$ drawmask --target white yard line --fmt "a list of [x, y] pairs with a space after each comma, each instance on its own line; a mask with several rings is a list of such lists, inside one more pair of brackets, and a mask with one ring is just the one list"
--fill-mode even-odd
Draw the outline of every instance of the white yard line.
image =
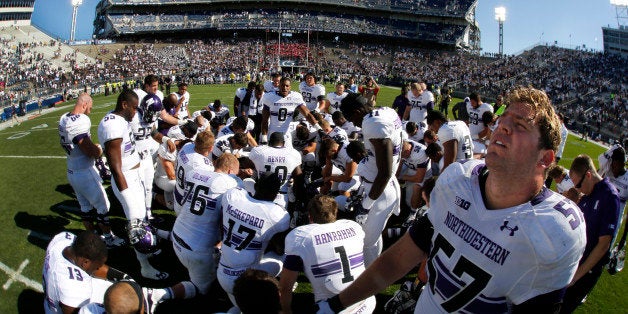
[[16, 281], [20, 282], [33, 289], [39, 292], [43, 292], [42, 284], [26, 277], [21, 274], [25, 267], [28, 265], [29, 261], [30, 260], [26, 259], [21, 264], [17, 270], [12, 269], [0, 261], [0, 270], [4, 271], [9, 277], [9, 279], [3, 286], [3, 290], [8, 290], [12, 283]]

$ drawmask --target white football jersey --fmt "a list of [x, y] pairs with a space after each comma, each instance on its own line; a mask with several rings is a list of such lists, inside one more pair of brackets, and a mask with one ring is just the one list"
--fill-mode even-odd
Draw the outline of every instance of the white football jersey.
[[117, 139], [122, 139], [121, 146], [121, 150], [122, 154], [121, 158], [122, 164], [122, 171], [126, 171], [131, 169], [137, 165], [140, 161], [140, 157], [136, 147], [131, 124], [122, 117], [109, 111], [102, 119], [98, 127], [98, 135], [99, 141], [104, 148], [106, 142]]
[[220, 137], [215, 140], [215, 143], [212, 152], [212, 158], [217, 158], [221, 156], [222, 154], [227, 153], [237, 154], [242, 150], [240, 149], [236, 149], [234, 150], [231, 146], [229, 139], [235, 135], [232, 134], [228, 134], [230, 135], [225, 135]]
[[[248, 106], [249, 106], [249, 111], [248, 109], [247, 115], [252, 116], [257, 115], [260, 111], [261, 113], [261, 108], [258, 108], [258, 102], [255, 96], [254, 90], [253, 92], [252, 90], [251, 94]], [[236, 90], [235, 96], [240, 99], [240, 102], [244, 101], [247, 91], [245, 87], [241, 87]]]
[[[358, 173], [368, 181], [373, 182], [379, 170], [375, 158], [375, 151], [370, 139], [383, 139], [387, 138], [391, 140], [393, 148], [392, 171], [394, 172], [398, 168], [400, 160], [400, 153], [402, 141], [402, 124], [395, 110], [388, 107], [384, 107], [375, 109], [364, 117], [362, 124], [362, 130], [364, 145], [368, 155], [362, 160], [358, 166]], [[391, 178], [395, 177], [393, 172]]]
[[71, 246], [76, 236], [68, 232], [63, 232], [58, 234], [52, 239], [47, 248], [43, 268], [43, 285], [45, 297], [44, 302], [45, 313], [63, 313], [60, 302], [70, 307], [79, 308], [89, 303], [92, 293], [92, 277], [87, 273], [64, 257], [62, 253], [66, 247]]
[[343, 92], [343, 93], [339, 95], [335, 92], [334, 92], [332, 93], [327, 94], [327, 98], [330, 102], [329, 113], [332, 114], [335, 112], [340, 110], [341, 101], [349, 94], [347, 92]]
[[420, 95], [415, 97], [413, 93], [410, 90], [407, 95], [411, 109], [409, 116], [409, 121], [417, 123], [424, 122], [427, 116], [428, 110], [429, 110], [428, 105], [429, 97], [423, 97], [426, 93], [425, 91]]
[[306, 104], [307, 108], [311, 111], [313, 111], [318, 108], [318, 103], [317, 96], [325, 96], [326, 92], [324, 86], [320, 84], [316, 84], [312, 86], [308, 86], [304, 81], [299, 84], [299, 90]]
[[456, 161], [460, 161], [473, 158], [473, 145], [470, 132], [467, 124], [463, 121], [455, 120], [457, 121], [449, 121], [441, 126], [438, 131], [438, 136], [440, 143], [444, 143], [453, 140], [457, 140], [458, 144], [457, 152]]
[[556, 182], [556, 184], [557, 192], [561, 194], [565, 192], [574, 187], [574, 184], [568, 174], [565, 174], [565, 176], [560, 183]]
[[288, 131], [289, 123], [292, 121], [295, 110], [300, 106], [306, 105], [300, 93], [292, 91], [285, 97], [283, 97], [277, 93], [265, 93], [260, 101], [262, 106], [270, 111], [270, 116], [268, 128], [268, 136], [274, 132], [283, 132], [284, 134]]
[[91, 121], [87, 115], [83, 114], [74, 115], [70, 113], [66, 113], [60, 119], [58, 128], [60, 139], [60, 143], [67, 155], [67, 164], [68, 170], [75, 170], [86, 169], [94, 166], [94, 159], [84, 154], [77, 143], [85, 138], [91, 138]]
[[[236, 118], [237, 117], [230, 117], [226, 122], [227, 127], [223, 127], [219, 133], [218, 132], [219, 135], [234, 134], [230, 127], [232, 123]], [[249, 132], [253, 130], [255, 126], [255, 122], [250, 118], [248, 118], [246, 129], [248, 133]], [[229, 128], [228, 131], [224, 129]], [[222, 131], [225, 130], [225, 132]]]
[[279, 90], [279, 88], [274, 86], [272, 80], [268, 80], [263, 83], [265, 93], [271, 93], [275, 92]]
[[157, 128], [157, 121], [151, 123], [147, 123], [142, 119], [142, 115], [138, 110], [132, 120], [131, 123], [133, 130], [133, 134], [137, 150], [139, 154], [140, 152], [142, 158], [147, 158], [145, 157], [151, 156], [157, 151], [159, 147], [159, 143], [151, 137], [151, 132]]
[[[176, 157], [178, 152], [176, 149], [174, 152], [170, 152], [166, 143], [162, 143], [161, 145], [160, 143], [157, 153], [157, 155], [165, 160], [172, 162], [174, 164], [176, 164]], [[158, 161], [155, 170], [155, 177], [167, 178], [168, 177], [166, 172], [161, 162], [162, 161]]]
[[[135, 92], [138, 97], [138, 100], [140, 103], [147, 94], [143, 89], [134, 89], [133, 91]], [[158, 89], [156, 93], [154, 94], [157, 95], [159, 97], [162, 102], [163, 102], [164, 96], [161, 90]]]
[[[402, 159], [403, 164], [408, 168], [406, 175], [414, 175], [418, 169], [422, 168], [426, 168], [426, 173], [431, 169], [431, 164], [429, 159], [425, 152], [426, 148], [423, 144], [416, 142], [412, 140], [407, 140], [412, 146], [410, 155], [408, 158]], [[428, 178], [426, 174], [425, 178]]]
[[414, 140], [415, 142], [419, 142], [423, 140], [424, 134], [428, 129], [427, 124], [424, 122], [417, 123], [417, 131], [414, 135], [410, 136], [406, 131], [406, 126], [409, 121], [403, 121], [404, 138]]
[[626, 172], [622, 175], [618, 177], [616, 177], [611, 173], [613, 172], [609, 172], [608, 176], [607, 176], [612, 185], [617, 189], [621, 204], [620, 209], [623, 209], [628, 199], [628, 172]]
[[258, 176], [267, 171], [275, 172], [278, 175], [282, 182], [279, 194], [287, 194], [289, 190], [291, 177], [292, 173], [296, 167], [300, 166], [302, 158], [300, 153], [293, 148], [285, 147], [273, 147], [265, 145], [254, 147], [249, 154], [249, 158], [255, 165]]
[[365, 234], [360, 225], [353, 221], [342, 219], [332, 223], [322, 224], [310, 224], [297, 227], [286, 236], [285, 243], [285, 255], [284, 268], [294, 271], [303, 271], [311, 284], [315, 302], [327, 299], [341, 292], [347, 287], [365, 270], [363, 254], [363, 245]]
[[487, 103], [483, 103], [477, 108], [473, 108], [469, 101], [467, 104], [467, 111], [469, 115], [469, 122], [468, 126], [472, 137], [472, 139], [478, 139], [478, 134], [484, 129], [484, 125], [482, 119], [483, 114], [488, 111], [493, 112], [493, 107]]
[[348, 136], [345, 130], [339, 127], [335, 126], [334, 126], [330, 132], [326, 134], [328, 136], [338, 143], [344, 143], [348, 144], [349, 143]]
[[214, 245], [220, 241], [222, 206], [221, 208], [222, 195], [227, 191], [238, 186], [237, 181], [232, 177], [227, 174], [219, 173], [205, 169], [199, 168], [192, 171], [186, 174], [186, 183], [190, 186], [186, 188], [186, 192], [182, 209], [178, 214], [173, 228], [173, 232], [191, 247], [191, 251], [210, 252]]
[[427, 214], [434, 228], [430, 257], [427, 264], [428, 284], [421, 295], [415, 309], [415, 313], [463, 312], [468, 313], [507, 313], [511, 304], [520, 304], [534, 297], [567, 287], [574, 275], [586, 243], [585, 221], [582, 213], [575, 204], [563, 196], [545, 188], [529, 202], [509, 208], [491, 210], [485, 207], [482, 194], [480, 177], [484, 176], [486, 167], [481, 160], [471, 160], [462, 164], [454, 163], [441, 174], [431, 195], [431, 207]]
[[188, 91], [187, 91], [182, 95], [181, 95], [177, 92], [173, 92], [169, 95], [175, 95], [176, 99], [177, 99], [177, 103], [180, 101], [181, 97], [185, 97], [181, 104], [181, 106], [178, 112], [175, 112], [175, 115], [178, 115], [178, 119], [180, 120], [187, 119], [188, 117], [188, 109], [189, 105], [190, 95]]
[[[292, 147], [296, 150], [300, 152], [311, 143], [316, 141], [318, 136], [317, 130], [312, 127], [306, 120], [302, 122], [291, 122], [289, 126], [288, 131], [290, 135], [290, 139], [292, 143]], [[301, 140], [297, 138], [296, 130], [297, 126], [302, 123], [305, 124], [310, 132], [309, 137], [305, 140]]]
[[259, 263], [270, 241], [275, 234], [288, 229], [290, 217], [287, 211], [272, 202], [257, 200], [250, 196], [247, 191], [241, 188], [235, 188], [226, 192], [222, 198], [222, 252], [220, 264], [234, 271], [243, 270], [251, 265]]
[[205, 169], [209, 171], [213, 171], [214, 167], [210, 157], [206, 157], [198, 153], [194, 150], [195, 146], [193, 142], [192, 143], [188, 143], [183, 146], [178, 154], [175, 167], [176, 173], [176, 183], [174, 191], [174, 208], [177, 213], [181, 211], [185, 202], [185, 196], [189, 189], [189, 185], [186, 180], [186, 174], [191, 173], [195, 170], [201, 169]]

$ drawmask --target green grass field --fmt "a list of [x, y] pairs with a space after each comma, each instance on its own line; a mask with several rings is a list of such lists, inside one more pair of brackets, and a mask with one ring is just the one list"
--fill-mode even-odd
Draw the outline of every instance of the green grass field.
[[[60, 111], [45, 111], [43, 115], [24, 122], [20, 126], [0, 130], [0, 190], [2, 194], [0, 205], [0, 286], [0, 313], [36, 313], [42, 311], [43, 295], [40, 291], [41, 271], [47, 238], [63, 230], [77, 231], [84, 228], [73, 209], [79, 206], [67, 181], [64, 152], [59, 145], [57, 123], [61, 114], [68, 111], [73, 102], [61, 105]], [[625, 290], [628, 285], [627, 271], [611, 277], [605, 272], [584, 305], [579, 308], [579, 313], [625, 313], [628, 306]], [[197, 110], [217, 98], [231, 106], [235, 89], [240, 86], [223, 85], [219, 86], [190, 86], [191, 110]], [[561, 164], [568, 168], [575, 155], [585, 153], [596, 158], [604, 149], [594, 144], [580, 141], [570, 134]], [[126, 271], [138, 279], [138, 266], [130, 248], [123, 248], [110, 251], [109, 264]], [[106, 112], [113, 109], [117, 96], [95, 96], [92, 114], [92, 139], [97, 140], [97, 125]], [[165, 262], [156, 261], [157, 266], [161, 266], [173, 274], [166, 284], [140, 280], [143, 285], [168, 285], [185, 277], [184, 272], [171, 251], [166, 248], [163, 253]], [[209, 300], [194, 300], [188, 305], [198, 309], [201, 305], [204, 312], [225, 310], [228, 305], [223, 296]], [[114, 230], [121, 235], [126, 235], [122, 230], [124, 222], [122, 212], [109, 187], [108, 190], [112, 204]], [[304, 304], [311, 302], [310, 288], [303, 276], [296, 292], [295, 303]], [[378, 101], [379, 105], [390, 105], [400, 90], [394, 88], [382, 87]], [[182, 303], [170, 302], [161, 306], [161, 312], [183, 312]], [[379, 309], [394, 290], [392, 286], [378, 298]], [[173, 223], [173, 217], [170, 212], [156, 211], [165, 219], [165, 223]], [[327, 91], [333, 91], [333, 86], [327, 85]], [[295, 84], [292, 90], [298, 90]]]

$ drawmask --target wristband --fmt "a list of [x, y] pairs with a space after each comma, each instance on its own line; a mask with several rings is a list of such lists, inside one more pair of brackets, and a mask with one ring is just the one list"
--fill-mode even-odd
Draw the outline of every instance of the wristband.
[[115, 282], [123, 280], [133, 280], [129, 275], [116, 269], [112, 267], [109, 267], [109, 268], [106, 275], [106, 279], [109, 281]]
[[163, 145], [164, 144], [167, 143], [168, 140], [170, 140], [170, 138], [166, 136], [163, 136], [161, 141]]
[[368, 209], [372, 208], [376, 200], [371, 199], [369, 196], [366, 196], [363, 200], [362, 204], [363, 208]]
[[266, 134], [262, 134], [260, 138], [260, 142], [265, 143], [269, 142], [268, 141], [267, 136]]
[[338, 313], [346, 309], [346, 307], [342, 305], [341, 300], [340, 302], [339, 295], [337, 294], [332, 297], [328, 299], [328, 302], [330, 309], [336, 313]]

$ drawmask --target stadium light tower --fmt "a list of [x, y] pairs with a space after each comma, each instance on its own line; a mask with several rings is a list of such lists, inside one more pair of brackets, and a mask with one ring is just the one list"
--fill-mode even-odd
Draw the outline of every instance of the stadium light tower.
[[628, 0], [610, 0], [611, 5], [615, 6], [616, 12], [616, 16], [619, 29], [620, 28], [628, 26]]
[[74, 41], [75, 40], [76, 20], [78, 8], [83, 2], [83, 0], [71, 0], [71, 3], [73, 8], [72, 21], [71, 28], [70, 41]]
[[499, 55], [502, 56], [503, 54], [503, 24], [506, 18], [506, 8], [504, 7], [496, 7], [494, 11], [495, 11], [495, 18], [498, 22], [499, 26]]

